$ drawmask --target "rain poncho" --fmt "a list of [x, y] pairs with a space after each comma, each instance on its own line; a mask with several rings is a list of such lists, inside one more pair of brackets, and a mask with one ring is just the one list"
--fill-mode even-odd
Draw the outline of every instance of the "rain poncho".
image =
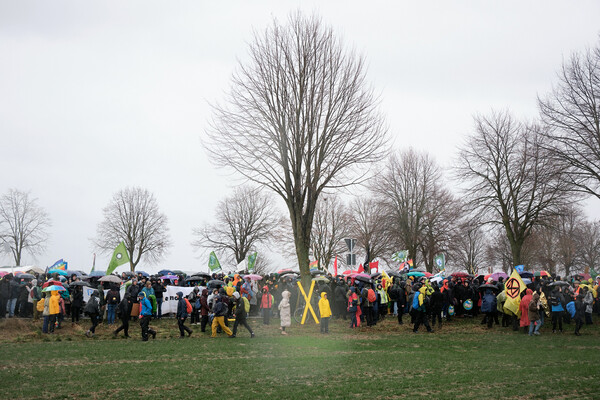
[[59, 291], [52, 291], [51, 294], [49, 305], [49, 314], [51, 315], [60, 313], [60, 307], [59, 302], [60, 296], [58, 292]]
[[286, 288], [282, 294], [282, 299], [278, 306], [280, 313], [280, 325], [283, 327], [287, 327], [291, 326], [291, 312], [289, 300], [291, 294]]
[[321, 318], [325, 318], [333, 316], [332, 315], [331, 310], [329, 302], [327, 298], [327, 294], [326, 292], [322, 292], [321, 294], [321, 298], [318, 303], [319, 310]]

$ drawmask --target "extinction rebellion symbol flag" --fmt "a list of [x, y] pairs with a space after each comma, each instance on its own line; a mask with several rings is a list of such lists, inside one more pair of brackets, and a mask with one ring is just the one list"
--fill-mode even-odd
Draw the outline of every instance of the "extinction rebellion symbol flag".
[[525, 290], [526, 286], [518, 273], [515, 268], [512, 273], [509, 279], [505, 282], [506, 301], [503, 308], [510, 310], [514, 315], [517, 315], [519, 311], [519, 307], [521, 299], [520, 296], [521, 292]]

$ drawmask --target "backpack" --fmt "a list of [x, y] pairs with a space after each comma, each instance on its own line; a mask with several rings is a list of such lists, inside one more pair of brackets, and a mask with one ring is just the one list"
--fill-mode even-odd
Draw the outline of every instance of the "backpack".
[[356, 313], [358, 308], [358, 302], [357, 300], [353, 300], [348, 307], [348, 312], [352, 313]]
[[84, 313], [90, 315], [88, 314], [98, 313], [98, 298], [94, 296], [92, 296], [87, 303], [84, 309]]
[[419, 295], [420, 293], [416, 292], [418, 293], [415, 293], [413, 298], [412, 305], [412, 309], [416, 311], [419, 310], [420, 310], [419, 301]]
[[193, 311], [192, 305], [191, 304], [187, 298], [184, 298], [186, 305], [186, 310], [187, 314], [191, 314]]
[[550, 299], [550, 304], [553, 306], [558, 306], [560, 303], [559, 298], [556, 296], [551, 296]]
[[244, 309], [246, 313], [249, 313], [250, 311], [250, 305], [249, 301], [246, 297], [242, 297], [242, 300], [244, 304]]
[[368, 289], [367, 300], [371, 303], [372, 303], [376, 302], [377, 298], [375, 293], [373, 289]]

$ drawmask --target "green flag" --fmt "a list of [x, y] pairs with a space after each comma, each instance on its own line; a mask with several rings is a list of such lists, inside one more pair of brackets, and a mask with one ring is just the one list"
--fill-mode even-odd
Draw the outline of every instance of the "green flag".
[[256, 261], [257, 254], [256, 252], [248, 256], [248, 272], [250, 273], [253, 271]]
[[210, 270], [213, 273], [217, 273], [222, 271], [221, 267], [216, 255], [214, 251], [210, 253], [208, 265]]
[[117, 267], [126, 263], [130, 261], [124, 242], [121, 242], [115, 249], [107, 271], [107, 275], [111, 274]]
[[408, 250], [404, 250], [396, 252], [392, 256], [392, 260], [398, 262], [402, 263], [406, 261], [408, 257]]
[[434, 257], [434, 263], [436, 267], [437, 267], [439, 271], [444, 271], [445, 269], [445, 256], [442, 252]]

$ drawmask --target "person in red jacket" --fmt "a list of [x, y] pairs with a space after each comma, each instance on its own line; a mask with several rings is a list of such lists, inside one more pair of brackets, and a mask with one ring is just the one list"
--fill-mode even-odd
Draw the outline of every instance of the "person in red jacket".
[[270, 321], [270, 317], [272, 305], [272, 297], [269, 291], [268, 286], [264, 286], [262, 290], [263, 294], [262, 295], [260, 307], [262, 309], [263, 319], [263, 325], [269, 325]]
[[529, 319], [528, 312], [529, 305], [532, 300], [532, 296], [533, 292], [531, 289], [527, 289], [526, 294], [521, 300], [519, 308], [521, 312], [520, 327], [525, 328], [525, 333], [528, 333], [530, 323]]

